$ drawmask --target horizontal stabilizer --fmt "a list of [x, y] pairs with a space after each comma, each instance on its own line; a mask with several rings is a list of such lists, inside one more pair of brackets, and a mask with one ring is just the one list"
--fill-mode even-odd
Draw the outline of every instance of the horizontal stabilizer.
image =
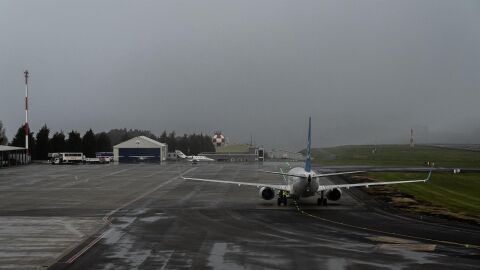
[[268, 171], [262, 170], [258, 170], [258, 172], [273, 174], [286, 176], [299, 177], [307, 177], [304, 175], [299, 175], [286, 173], [280, 172]]
[[[312, 177], [323, 177], [339, 175], [355, 174], [359, 173], [363, 173], [365, 171], [351, 171], [347, 172], [339, 172], [333, 173], [317, 174]], [[267, 173], [271, 174], [275, 174], [279, 175], [297, 177], [308, 177], [304, 175], [288, 174], [290, 173], [277, 172], [271, 171], [259, 170], [259, 172]]]

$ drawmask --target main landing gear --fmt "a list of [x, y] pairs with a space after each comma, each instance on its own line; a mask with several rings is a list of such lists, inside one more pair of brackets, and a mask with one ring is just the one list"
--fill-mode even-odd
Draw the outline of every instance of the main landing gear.
[[321, 197], [317, 199], [317, 205], [320, 206], [327, 206], [328, 202], [327, 204], [327, 198], [324, 198], [324, 191], [321, 191]]
[[280, 206], [283, 204], [286, 206], [287, 206], [288, 202], [286, 194], [284, 191], [280, 191], [277, 199], [277, 205]]

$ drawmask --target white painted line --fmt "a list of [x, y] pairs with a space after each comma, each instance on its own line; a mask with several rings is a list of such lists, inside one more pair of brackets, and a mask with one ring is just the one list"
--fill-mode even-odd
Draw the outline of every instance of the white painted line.
[[164, 263], [160, 269], [160, 270], [164, 270], [165, 268], [168, 264], [171, 258], [175, 251], [174, 249], [173, 252], [172, 250]]
[[160, 172], [156, 172], [151, 174], [143, 176], [141, 177], [145, 178], [148, 178], [158, 174]]
[[126, 171], [131, 170], [129, 169], [121, 169], [123, 170], [116, 171], [106, 175], [107, 176], [112, 176], [123, 172]]
[[84, 237], [84, 234], [79, 231], [73, 226], [72, 225], [71, 223], [67, 221], [68, 222], [61, 222], [62, 225], [63, 223], [63, 225], [67, 230], [81, 238], [82, 237]]
[[[160, 184], [154, 188], [144, 193], [130, 201], [111, 211], [106, 214], [102, 219], [106, 224], [104, 225], [110, 226], [111, 224], [110, 217], [120, 210], [141, 199], [147, 196], [161, 188], [166, 185], [170, 184], [174, 180], [180, 176], [175, 176], [164, 182]], [[85, 253], [103, 238], [109, 234], [111, 230], [107, 230], [93, 240], [87, 245], [71, 257], [66, 261], [69, 264], [73, 263], [77, 259]], [[190, 168], [190, 169], [186, 171], [181, 175], [191, 172], [197, 168]], [[127, 170], [126, 169], [115, 172], [118, 173]]]
[[311, 214], [303, 210], [299, 205], [295, 199], [294, 202], [297, 209], [300, 213], [311, 217], [319, 220], [346, 227], [372, 232], [389, 235], [396, 237], [400, 237], [418, 240], [443, 244], [448, 245], [455, 245], [465, 247], [467, 248], [480, 249], [480, 246], [466, 243], [452, 242], [454, 241], [439, 240], [430, 238], [404, 234], [388, 231], [383, 231], [383, 230], [365, 227], [358, 226], [339, 221], [330, 220], [330, 219], [323, 218], [319, 216]]

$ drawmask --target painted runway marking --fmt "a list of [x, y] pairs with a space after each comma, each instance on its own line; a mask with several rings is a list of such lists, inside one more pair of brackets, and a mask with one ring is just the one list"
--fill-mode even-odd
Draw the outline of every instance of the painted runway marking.
[[173, 251], [166, 251], [170, 253], [169, 254], [164, 263], [160, 269], [160, 270], [164, 270], [165, 268], [168, 264], [171, 258], [175, 251], [176, 250], [171, 250]]
[[127, 171], [131, 169], [121, 169], [123, 170], [116, 171], [106, 175], [107, 176], [111, 176]]
[[70, 175], [72, 174], [54, 174], [52, 175], [48, 175], [52, 178], [56, 178], [65, 177]]
[[334, 224], [361, 230], [378, 233], [383, 234], [391, 235], [397, 237], [402, 237], [419, 240], [438, 243], [442, 244], [460, 246], [467, 248], [480, 249], [480, 246], [471, 244], [464, 243], [460, 243], [449, 241], [439, 240], [421, 237], [392, 232], [385, 231], [364, 227], [349, 224], [342, 222], [327, 219], [308, 213], [301, 209], [296, 200], [294, 201], [296, 208], [300, 213], [313, 218]]
[[[106, 227], [112, 225], [111, 221], [111, 217], [117, 212], [122, 209], [147, 196], [156, 191], [164, 186], [169, 184], [179, 177], [184, 175], [196, 169], [197, 168], [191, 168], [186, 171], [179, 176], [175, 176], [164, 182], [158, 185], [154, 188], [144, 193], [128, 202], [113, 210], [107, 213], [102, 219], [105, 223]], [[112, 230], [105, 230], [104, 232], [94, 239], [88, 244], [83, 248], [71, 257], [66, 261], [69, 264], [73, 263], [77, 259], [84, 254], [91, 248], [101, 240], [101, 239], [106, 237]], [[123, 169], [125, 170], [117, 171], [116, 173], [127, 170], [128, 169]]]
[[156, 175], [160, 173], [161, 172], [155, 172], [153, 173], [152, 173], [148, 175], [142, 176], [144, 178], [148, 178]]
[[84, 234], [79, 231], [69, 222], [60, 222], [60, 224], [62, 224], [67, 230], [81, 238], [82, 237], [84, 237]]

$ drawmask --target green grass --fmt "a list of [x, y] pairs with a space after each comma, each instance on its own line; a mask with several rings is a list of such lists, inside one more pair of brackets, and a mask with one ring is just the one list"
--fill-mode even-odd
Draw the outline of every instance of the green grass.
[[[417, 145], [413, 150], [407, 145], [362, 145], [360, 146], [345, 146], [317, 149], [312, 150], [314, 163], [322, 165], [363, 165], [392, 167], [397, 166], [424, 166], [424, 161], [433, 161], [436, 167], [460, 167], [465, 168], [480, 167], [480, 152], [476, 151], [461, 150], [422, 145]], [[431, 180], [426, 183], [404, 184], [392, 186], [395, 190], [412, 195], [420, 201], [427, 201], [436, 206], [442, 207], [453, 213], [471, 217], [480, 218], [480, 174], [461, 173], [456, 175], [449, 173], [433, 173]], [[386, 172], [384, 173], [368, 173], [368, 176], [377, 179], [388, 180], [421, 179], [425, 178], [427, 174], [411, 173]], [[375, 154], [371, 151], [376, 148]]]
[[[436, 167], [480, 167], [480, 151], [474, 151], [450, 149], [432, 146], [417, 145], [413, 150], [407, 145], [378, 145], [374, 146], [368, 145], [361, 145], [359, 146], [345, 146], [317, 149], [313, 149], [312, 154], [314, 159], [313, 163], [324, 165], [361, 165], [384, 166], [423, 166], [425, 161], [433, 161]], [[376, 153], [371, 152], [376, 147]]]
[[[394, 188], [398, 190], [412, 195], [418, 199], [430, 202], [435, 205], [440, 206], [457, 213], [475, 217], [480, 217], [480, 174], [460, 174], [454, 175], [450, 173], [433, 173], [431, 179], [426, 183], [403, 184], [395, 185]], [[368, 173], [369, 177], [381, 180], [392, 180], [415, 179], [420, 179], [425, 178], [426, 174], [412, 173]]]
[[218, 153], [224, 153], [228, 152], [233, 153], [243, 153], [248, 152], [249, 148], [249, 145], [245, 144], [236, 144], [232, 145], [227, 145], [222, 147], [218, 147], [216, 151]]

